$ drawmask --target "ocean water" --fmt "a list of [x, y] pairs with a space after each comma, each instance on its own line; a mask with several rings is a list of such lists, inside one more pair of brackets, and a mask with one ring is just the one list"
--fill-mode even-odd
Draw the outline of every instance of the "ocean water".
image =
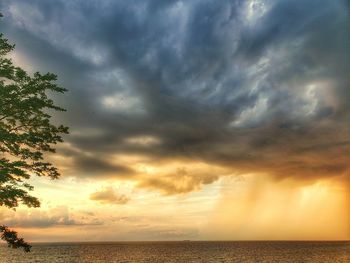
[[181, 241], [179, 242], [125, 242], [103, 243], [42, 243], [34, 244], [31, 253], [25, 253], [20, 250], [10, 249], [2, 245], [0, 247], [0, 262], [12, 263], [41, 262], [46, 262], [50, 263], [59, 262], [65, 263], [96, 262], [140, 263], [147, 262], [152, 263], [165, 262], [169, 263], [216, 262], [277, 262], [281, 263], [290, 262], [322, 262], [337, 263], [339, 262], [350, 263], [350, 242], [301, 242], [269, 241], [257, 242], [253, 241], [241, 242], [228, 242], [224, 241], [212, 242], [193, 242]]

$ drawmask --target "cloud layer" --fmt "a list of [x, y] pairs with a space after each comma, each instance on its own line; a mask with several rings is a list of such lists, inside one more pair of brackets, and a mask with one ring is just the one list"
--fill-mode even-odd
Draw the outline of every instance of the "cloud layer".
[[[72, 161], [70, 174], [93, 178], [101, 176], [136, 179], [140, 187], [160, 190], [167, 194], [187, 192], [198, 189], [201, 185], [211, 183], [221, 176], [234, 173], [267, 173], [279, 178], [293, 177], [299, 180], [313, 180], [321, 177], [342, 176], [348, 180], [350, 172], [350, 88], [350, 10], [346, 0], [285, 0], [279, 1], [267, 0], [187, 1], [163, 0], [103, 1], [36, 1], [29, 4], [25, 1], [5, 2], [0, 5], [5, 18], [1, 24], [6, 35], [17, 44], [17, 52], [31, 62], [33, 69], [49, 70], [58, 73], [62, 85], [69, 89], [69, 93], [61, 102], [68, 110], [69, 115], [56, 117], [71, 127], [72, 134], [66, 139], [68, 146], [59, 153]], [[184, 165], [195, 162], [220, 167], [225, 170], [211, 174], [187, 171], [183, 173], [144, 173], [138, 167], [145, 164], [156, 166], [170, 160], [176, 160]], [[121, 156], [143, 156], [143, 161], [125, 161]], [[181, 169], [182, 165], [172, 170]]]
[[0, 214], [2, 218], [2, 223], [15, 227], [28, 228], [46, 228], [63, 226], [67, 227], [72, 226], [95, 226], [104, 224], [96, 218], [81, 217], [79, 218], [75, 215], [73, 215], [67, 206], [58, 206], [49, 210], [45, 210], [19, 211], [16, 212], [12, 211], [0, 211]]

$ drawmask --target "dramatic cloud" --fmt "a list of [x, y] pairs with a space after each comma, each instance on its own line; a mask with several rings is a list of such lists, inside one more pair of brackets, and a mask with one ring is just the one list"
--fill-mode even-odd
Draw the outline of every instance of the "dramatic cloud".
[[[66, 140], [74, 150], [58, 152], [65, 158], [70, 158], [74, 173], [92, 178], [102, 176], [138, 180], [138, 186], [161, 191], [166, 194], [181, 193], [197, 190], [204, 184], [212, 183], [223, 175], [245, 173], [267, 173], [279, 179], [289, 177], [305, 180], [336, 176], [349, 180], [350, 172], [350, 45], [350, 10], [346, 0], [283, 0], [279, 1], [265, 0], [184, 1], [168, 0], [158, 1], [144, 0], [122, 1], [30, 1], [5, 1], [0, 7], [4, 15], [3, 27], [5, 35], [15, 42], [18, 57], [28, 60], [32, 68], [57, 72], [62, 85], [69, 89], [69, 93], [60, 103], [68, 109], [68, 115], [55, 117], [71, 127], [72, 133]], [[225, 172], [206, 173], [174, 172], [141, 173], [140, 166], [149, 165], [156, 166], [173, 159], [183, 163], [201, 162], [222, 168]], [[118, 199], [112, 191], [100, 193], [98, 200]], [[136, 156], [142, 156], [146, 161], [129, 161]]]

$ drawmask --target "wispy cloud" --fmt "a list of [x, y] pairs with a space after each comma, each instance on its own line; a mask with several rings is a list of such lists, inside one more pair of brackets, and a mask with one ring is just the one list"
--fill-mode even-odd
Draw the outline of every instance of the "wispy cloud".
[[47, 210], [18, 211], [17, 212], [11, 211], [6, 211], [2, 212], [2, 223], [8, 225], [12, 227], [29, 228], [45, 228], [63, 226], [84, 226], [101, 225], [104, 223], [96, 218], [86, 217], [78, 217], [70, 212], [67, 206], [60, 206]]

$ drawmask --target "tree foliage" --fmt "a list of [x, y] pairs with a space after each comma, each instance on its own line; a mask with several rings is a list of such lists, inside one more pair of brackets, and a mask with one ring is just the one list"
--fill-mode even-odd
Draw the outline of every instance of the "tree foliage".
[[[65, 110], [55, 105], [53, 101], [48, 95], [48, 93], [62, 93], [67, 90], [55, 84], [56, 79], [56, 75], [50, 73], [44, 74], [37, 72], [32, 76], [19, 67], [14, 66], [12, 61], [8, 55], [14, 48], [2, 34], [0, 34], [0, 206], [4, 206], [10, 208], [17, 208], [19, 204], [23, 204], [29, 207], [39, 207], [40, 203], [38, 199], [28, 193], [34, 189], [27, 181], [32, 175], [45, 176], [55, 179], [59, 177], [59, 173], [56, 167], [49, 162], [45, 161], [45, 153], [55, 153], [54, 145], [63, 141], [61, 135], [68, 133], [68, 128], [62, 125], [53, 125], [49, 112]], [[21, 239], [17, 237], [17, 233], [8, 229], [7, 227], [1, 225], [0, 230], [1, 238], [6, 241], [12, 248], [23, 247], [26, 251], [30, 251], [30, 246]]]
[[25, 242], [23, 238], [19, 238], [17, 235], [17, 232], [9, 229], [8, 227], [4, 226], [0, 226], [1, 239], [5, 240], [8, 244], [9, 247], [16, 248], [23, 248], [25, 252], [30, 252], [31, 246], [26, 242]]

